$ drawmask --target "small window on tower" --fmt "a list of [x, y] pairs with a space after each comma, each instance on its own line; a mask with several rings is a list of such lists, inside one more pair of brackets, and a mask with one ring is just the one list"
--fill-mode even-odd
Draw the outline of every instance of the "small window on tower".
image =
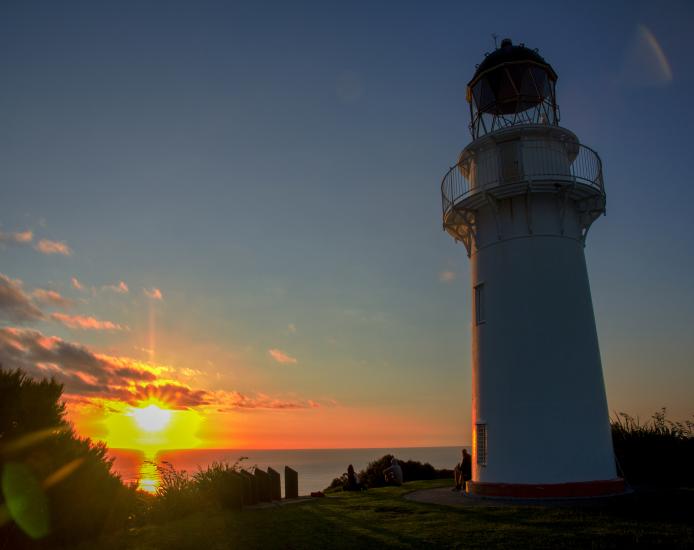
[[475, 314], [476, 324], [481, 324], [485, 322], [484, 285], [482, 282], [474, 287], [474, 300]]
[[478, 465], [487, 465], [487, 428], [486, 424], [476, 424], [475, 437], [476, 461]]

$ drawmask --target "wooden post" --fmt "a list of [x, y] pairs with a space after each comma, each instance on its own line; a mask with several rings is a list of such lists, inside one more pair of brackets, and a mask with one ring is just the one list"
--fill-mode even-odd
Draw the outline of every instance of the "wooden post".
[[274, 500], [281, 500], [281, 480], [280, 473], [268, 466], [267, 473], [269, 478], [270, 484], [270, 488], [271, 498]]
[[290, 467], [285, 466], [285, 498], [288, 499], [294, 498], [298, 498], [298, 473]]
[[242, 470], [238, 474], [239, 478], [241, 482], [242, 494], [243, 505], [248, 506], [252, 505], [253, 495], [251, 482], [246, 472]]
[[[247, 495], [247, 501], [248, 505], [253, 505], [258, 503], [258, 484], [255, 476], [244, 470], [243, 469], [241, 473], [248, 482]], [[246, 499], [243, 503], [246, 504]]]
[[228, 480], [226, 481], [227, 485], [224, 492], [224, 498], [222, 504], [225, 508], [240, 509], [244, 506], [244, 490], [245, 484], [243, 476], [236, 472], [229, 472]]
[[258, 498], [260, 502], [271, 502], [272, 499], [270, 485], [270, 480], [268, 474], [262, 470], [256, 467], [255, 472], [255, 478], [258, 485]]

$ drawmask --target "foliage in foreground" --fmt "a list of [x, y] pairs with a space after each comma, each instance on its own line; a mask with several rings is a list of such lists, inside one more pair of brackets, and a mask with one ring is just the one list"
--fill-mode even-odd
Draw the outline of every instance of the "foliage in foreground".
[[644, 423], [624, 413], [620, 413], [611, 423], [614, 448], [618, 464], [623, 476], [629, 483], [639, 485], [644, 484], [677, 487], [694, 487], [694, 422], [674, 422], [666, 418], [666, 408], [652, 415], [651, 420]]
[[0, 368], [0, 469], [2, 478], [0, 504], [0, 548], [19, 548], [32, 545], [33, 540], [66, 545], [124, 527], [136, 506], [138, 497], [134, 489], [126, 487], [112, 470], [112, 461], [106, 457], [107, 447], [77, 436], [65, 419], [65, 410], [61, 400], [63, 386], [54, 380], [35, 380], [19, 370], [10, 371]]
[[242, 458], [232, 464], [221, 462], [216, 462], [204, 469], [200, 469], [191, 476], [184, 470], [176, 470], [169, 462], [163, 462], [157, 465], [160, 481], [156, 496], [150, 499], [147, 517], [154, 521], [163, 521], [175, 518], [180, 518], [200, 510], [209, 510], [231, 508], [238, 500], [239, 496], [236, 492], [239, 486], [233, 480], [241, 470]]

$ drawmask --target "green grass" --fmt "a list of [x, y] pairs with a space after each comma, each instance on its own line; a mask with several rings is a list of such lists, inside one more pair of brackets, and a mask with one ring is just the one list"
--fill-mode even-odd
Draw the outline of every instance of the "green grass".
[[87, 544], [82, 548], [131, 549], [159, 548], [207, 550], [239, 548], [380, 548], [385, 546], [399, 548], [445, 547], [450, 548], [623, 548], [659, 546], [694, 547], [694, 491], [682, 491], [629, 496], [606, 504], [553, 507], [535, 506], [492, 507], [488, 506], [450, 507], [411, 502], [402, 497], [412, 490], [449, 485], [445, 480], [410, 482], [399, 488], [381, 488], [362, 493], [338, 493], [303, 503], [263, 509], [247, 509], [241, 512], [198, 513], [176, 521], [136, 528]]

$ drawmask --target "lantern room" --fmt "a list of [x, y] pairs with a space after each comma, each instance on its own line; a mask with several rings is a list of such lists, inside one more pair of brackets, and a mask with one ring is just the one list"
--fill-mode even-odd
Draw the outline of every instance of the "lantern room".
[[506, 127], [521, 124], [535, 124], [558, 125], [559, 115], [556, 99], [556, 87], [557, 75], [551, 66], [534, 50], [527, 48], [524, 44], [514, 45], [509, 38], [502, 40], [500, 47], [486, 56], [483, 62], [477, 66], [476, 72], [467, 87], [467, 100], [470, 105], [471, 122], [470, 127], [473, 139]]

